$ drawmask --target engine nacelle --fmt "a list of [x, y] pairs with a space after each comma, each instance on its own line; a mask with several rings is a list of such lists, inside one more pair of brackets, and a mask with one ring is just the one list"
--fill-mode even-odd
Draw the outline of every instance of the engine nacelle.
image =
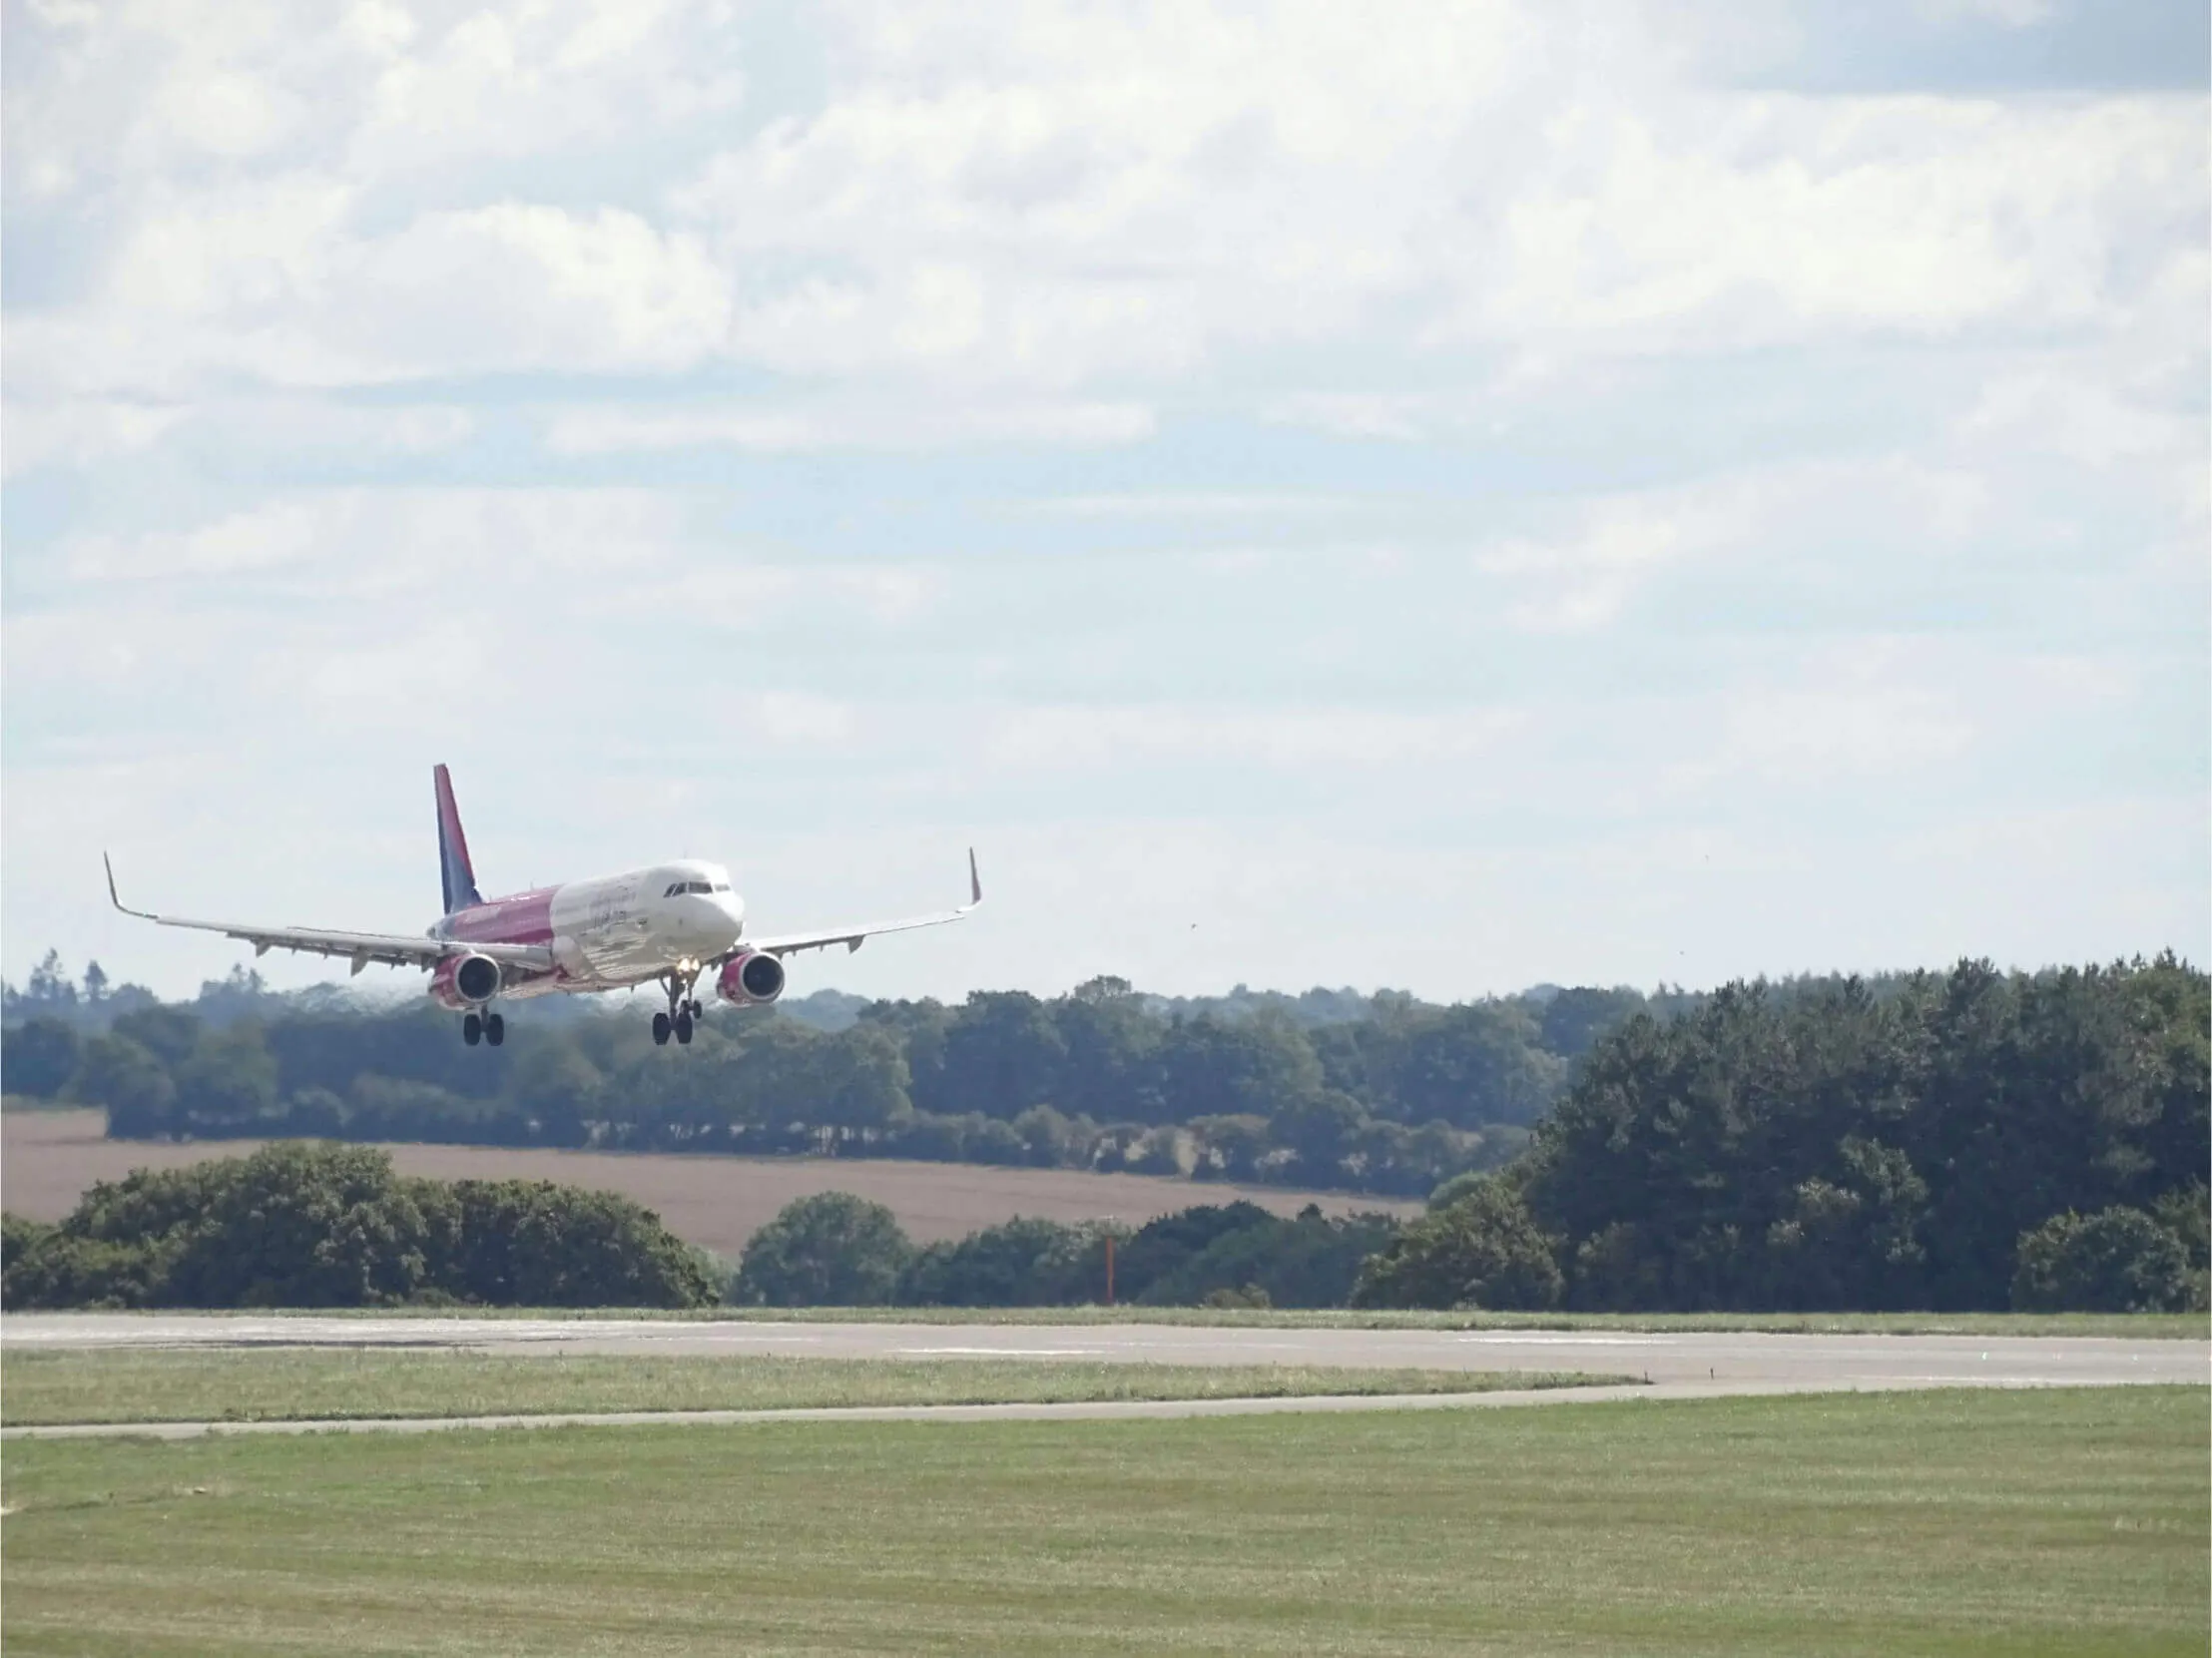
[[761, 951], [747, 951], [726, 962], [718, 975], [716, 987], [721, 1000], [738, 1005], [762, 1005], [775, 1002], [784, 991], [787, 975], [783, 964], [777, 956]]
[[500, 991], [503, 974], [497, 962], [482, 954], [468, 953], [444, 957], [434, 967], [429, 994], [442, 1005], [456, 1011], [481, 1007]]

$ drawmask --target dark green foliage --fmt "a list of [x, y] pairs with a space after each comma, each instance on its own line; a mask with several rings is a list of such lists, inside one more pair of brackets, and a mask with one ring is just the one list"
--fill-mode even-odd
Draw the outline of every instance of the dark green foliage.
[[154, 1138], [173, 1134], [176, 1125], [173, 1113], [177, 1091], [167, 1069], [151, 1049], [124, 1033], [91, 1039], [84, 1046], [79, 1065], [68, 1091], [82, 1102], [107, 1107], [109, 1135], [119, 1138]]
[[721, 1286], [698, 1254], [666, 1230], [656, 1215], [624, 1197], [539, 1181], [420, 1183], [417, 1195], [430, 1230], [426, 1286], [475, 1304], [541, 1307], [698, 1306], [718, 1300]]
[[1354, 1306], [1384, 1308], [1464, 1308], [1532, 1311], [1557, 1306], [1566, 1281], [1555, 1259], [1556, 1242], [1544, 1234], [1529, 1211], [1518, 1188], [1505, 1178], [1490, 1178], [1407, 1227], [1367, 1263], [1351, 1296]]
[[0, 1212], [0, 1274], [52, 1237], [56, 1230], [52, 1225], [8, 1212]]
[[2208, 1157], [2204, 1031], [2212, 1008], [2204, 975], [2168, 957], [2152, 962], [2007, 976], [1980, 962], [1895, 980], [1727, 986], [1671, 1022], [1640, 1015], [1590, 1050], [1571, 1089], [1539, 1128], [1524, 1182], [1532, 1211], [1561, 1244], [1571, 1304], [1596, 1310], [1999, 1310], [2011, 1304], [2019, 1238], [2065, 1210], [2153, 1209], [2201, 1179]]
[[77, 1068], [81, 1044], [76, 1029], [57, 1018], [42, 1016], [8, 1028], [0, 1041], [0, 1092], [50, 1099], [61, 1092]]
[[[1731, 985], [1709, 994], [1570, 988], [1440, 1008], [1397, 993], [1251, 993], [1174, 1005], [1101, 977], [1060, 998], [982, 992], [951, 1008], [930, 1001], [868, 1004], [848, 1027], [827, 1030], [766, 1010], [716, 1010], [688, 1048], [655, 1048], [634, 1012], [547, 1022], [519, 1007], [504, 1049], [464, 1049], [447, 1014], [285, 1006], [246, 982], [185, 1008], [134, 1005], [81, 1045], [67, 1095], [108, 1108], [116, 1137], [302, 1136], [764, 1155], [895, 1157], [1152, 1173], [1417, 1197], [1510, 1164], [1577, 1308], [1712, 1310], [1998, 1309], [2010, 1303], [2019, 1239], [2062, 1211], [2143, 1210], [2184, 1241], [2198, 1295], [2212, 1278], [2183, 1190], [2200, 1186], [2212, 1153], [2206, 975], [2168, 958], [2020, 975], [1968, 961], [1947, 973]], [[9, 1008], [68, 1027], [88, 1004], [55, 965]], [[948, 1245], [913, 1284], [964, 1297], [971, 1258], [953, 1275]], [[64, 1044], [25, 1025], [8, 1033], [11, 1056]]]
[[428, 1224], [407, 1183], [392, 1172], [388, 1155], [374, 1149], [291, 1142], [269, 1147], [244, 1160], [211, 1163], [197, 1186], [204, 1199], [197, 1213], [165, 1235], [179, 1242], [158, 1298], [166, 1304], [188, 1306], [344, 1307], [402, 1301], [427, 1283]]
[[1565, 1063], [1542, 1049], [1540, 1027], [1518, 1003], [1488, 1002], [1414, 1012], [1395, 1019], [1379, 1062], [1387, 1081], [1388, 1116], [1407, 1122], [1441, 1121], [1465, 1129], [1492, 1123], [1529, 1124], [1547, 1107], [1564, 1077]]
[[1184, 1262], [1156, 1278], [1137, 1299], [1151, 1305], [1218, 1305], [1214, 1298], [1225, 1293], [1260, 1296], [1255, 1305], [1283, 1308], [1329, 1308], [1347, 1305], [1366, 1260], [1388, 1245], [1398, 1229], [1393, 1218], [1377, 1214], [1330, 1220], [1312, 1205], [1294, 1220], [1263, 1214], [1252, 1223], [1222, 1232]]
[[[1417, 1196], [1453, 1173], [1498, 1165], [1565, 1074], [1529, 1004], [1510, 1000], [1436, 1009], [1394, 992], [1363, 1001], [1344, 991], [1292, 998], [1241, 991], [1186, 1015], [1105, 976], [1051, 1001], [1018, 992], [978, 992], [951, 1009], [932, 1002], [869, 1004], [844, 1028], [826, 1029], [765, 1010], [717, 1010], [688, 1049], [656, 1048], [630, 1013], [544, 1022], [518, 1008], [504, 1048], [463, 1047], [450, 1016], [430, 1007], [377, 1013], [276, 999], [248, 976], [186, 1007], [133, 1005], [78, 1051], [66, 1085], [73, 1097], [108, 1107], [117, 1138], [300, 1137], [734, 1153], [886, 1156], [1161, 1173]], [[51, 1028], [10, 1030], [28, 1075], [63, 1069], [74, 1013], [40, 1012]], [[18, 995], [11, 1009], [79, 1009], [75, 986], [52, 974], [39, 999]]]
[[[1105, 1300], [1107, 1227], [1022, 1218], [914, 1251], [886, 1209], [833, 1192], [795, 1202], [755, 1238], [731, 1293], [740, 1303], [797, 1306], [871, 1305], [887, 1301], [916, 1306], [1012, 1307], [1095, 1304]], [[1313, 1205], [1292, 1221], [1243, 1202], [1222, 1206], [1200, 1206], [1156, 1219], [1131, 1235], [1116, 1234], [1116, 1300], [1162, 1306], [1204, 1304], [1216, 1291], [1258, 1292], [1261, 1305], [1315, 1309], [1343, 1305], [1366, 1257], [1388, 1242], [1396, 1223], [1385, 1215], [1329, 1220]]]
[[384, 1152], [368, 1148], [288, 1143], [268, 1147], [247, 1158], [212, 1161], [96, 1185], [58, 1228], [35, 1230], [10, 1218], [2, 1300], [12, 1309], [108, 1305], [125, 1307], [367, 1306], [422, 1299], [481, 1304], [695, 1306], [713, 1302], [718, 1286], [697, 1255], [626, 1198], [540, 1183], [450, 1183], [397, 1176]]
[[2011, 1295], [2012, 1309], [2024, 1312], [2171, 1312], [2187, 1310], [2191, 1299], [2188, 1252], [2179, 1238], [2141, 1210], [2118, 1206], [2084, 1217], [2068, 1210], [2021, 1237]]
[[1103, 1300], [1104, 1271], [1103, 1238], [1096, 1228], [1063, 1225], [1049, 1220], [1017, 1218], [958, 1241], [929, 1245], [915, 1254], [897, 1288], [896, 1301], [908, 1305], [991, 1307], [1081, 1304]]
[[115, 1020], [110, 1029], [110, 1034], [137, 1042], [166, 1066], [173, 1067], [182, 1063], [193, 1051], [206, 1027], [197, 1015], [181, 1007], [158, 1005], [142, 1009]]
[[1120, 1299], [1134, 1301], [1145, 1299], [1154, 1284], [1172, 1274], [1223, 1236], [1272, 1223], [1274, 1216], [1256, 1204], [1242, 1201], [1230, 1204], [1197, 1206], [1153, 1219], [1117, 1245], [1116, 1289]]
[[750, 1241], [732, 1290], [732, 1299], [742, 1304], [781, 1306], [872, 1306], [891, 1301], [914, 1253], [911, 1244], [887, 1207], [843, 1193], [830, 1191], [791, 1203]]

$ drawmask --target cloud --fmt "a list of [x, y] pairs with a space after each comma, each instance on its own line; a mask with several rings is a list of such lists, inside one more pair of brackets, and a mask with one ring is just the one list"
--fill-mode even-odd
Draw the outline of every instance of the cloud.
[[917, 451], [988, 444], [1104, 446], [1139, 442], [1155, 431], [1153, 411], [1139, 403], [1024, 402], [954, 406], [920, 397], [869, 400], [779, 400], [715, 410], [574, 409], [556, 413], [547, 424], [546, 443], [556, 455], [592, 455], [721, 448], [767, 454], [835, 450]]
[[1034, 707], [1001, 717], [985, 742], [985, 753], [993, 764], [1014, 769], [1095, 770], [1159, 764], [1250, 765], [1268, 768], [1389, 768], [1414, 763], [1443, 763], [1472, 758], [1518, 727], [1523, 717], [1508, 708], [1445, 714], [1412, 714], [1328, 708], [1239, 711], [1169, 705], [1108, 708]]
[[[1173, 989], [1255, 974], [1376, 978], [1448, 994], [1553, 979], [1892, 963], [1935, 947], [2055, 955], [2204, 936], [2208, 292], [2202, 56], [2153, 50], [2182, 14], [2051, 0], [1934, 0], [1858, 13], [1777, 0], [1573, 10], [1513, 0], [1394, 7], [1388, 28], [1330, 4], [764, 8], [669, 0], [595, 11], [465, 0], [360, 0], [315, 20], [275, 5], [121, 3], [11, 11], [5, 111], [6, 883], [13, 961], [51, 940], [123, 947], [172, 988], [228, 966], [227, 945], [112, 935], [79, 853], [118, 825], [160, 823], [165, 900], [313, 914], [341, 865], [347, 921], [409, 925], [422, 898], [420, 770], [449, 758], [518, 880], [737, 842], [793, 925], [907, 902], [908, 842], [999, 845], [1015, 902], [948, 945], [857, 958], [871, 989], [1060, 980], [1123, 965]], [[283, 847], [241, 846], [249, 816]]]

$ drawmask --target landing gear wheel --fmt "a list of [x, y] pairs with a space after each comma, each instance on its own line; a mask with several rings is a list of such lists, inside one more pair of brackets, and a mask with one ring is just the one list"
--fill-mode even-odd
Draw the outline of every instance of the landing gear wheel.
[[695, 1020], [704, 1019], [704, 1009], [702, 1003], [696, 999], [692, 999], [689, 1004], [689, 1010], [691, 1017]]
[[496, 1012], [485, 1016], [483, 1023], [484, 1040], [490, 1045], [496, 1047], [503, 1043], [504, 1033], [504, 1017]]
[[692, 1042], [694, 1031], [694, 1022], [692, 1013], [687, 1010], [678, 1014], [673, 1023], [674, 1034], [679, 1044], [687, 1045]]
[[668, 1014], [657, 1012], [654, 1016], [652, 1025], [653, 1039], [657, 1045], [666, 1045], [670, 1037], [672, 1029], [672, 1022]]
[[464, 1016], [462, 1031], [464, 1043], [469, 1046], [476, 1046], [482, 1038], [484, 1031], [483, 1020], [475, 1013], [471, 1012]]

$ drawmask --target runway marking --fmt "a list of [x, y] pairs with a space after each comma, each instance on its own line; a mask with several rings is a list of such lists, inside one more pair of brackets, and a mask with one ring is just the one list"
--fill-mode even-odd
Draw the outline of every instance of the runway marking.
[[1469, 1345], [1527, 1346], [1654, 1347], [1678, 1346], [1679, 1338], [1665, 1335], [1635, 1335], [1583, 1334], [1568, 1332], [1516, 1332], [1507, 1331], [1458, 1334], [1451, 1338], [1458, 1343]]
[[898, 1357], [1060, 1358], [1100, 1358], [1108, 1351], [1090, 1347], [1072, 1348], [1040, 1348], [941, 1346], [892, 1349], [892, 1354]]

